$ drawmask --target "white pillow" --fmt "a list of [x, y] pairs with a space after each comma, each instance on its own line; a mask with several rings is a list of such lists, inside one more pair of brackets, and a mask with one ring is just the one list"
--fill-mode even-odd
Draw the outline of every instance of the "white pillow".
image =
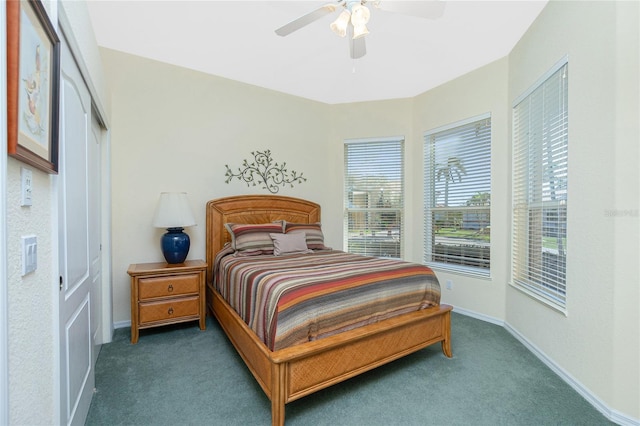
[[269, 234], [273, 241], [274, 247], [274, 255], [279, 256], [283, 254], [306, 252], [310, 251], [307, 246], [306, 241], [306, 235], [303, 233], [281, 234], [273, 233]]

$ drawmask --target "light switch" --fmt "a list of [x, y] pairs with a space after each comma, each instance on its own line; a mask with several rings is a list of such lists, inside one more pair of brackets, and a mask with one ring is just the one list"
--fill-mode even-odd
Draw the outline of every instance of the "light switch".
[[32, 170], [22, 167], [21, 170], [21, 194], [22, 192], [21, 201], [21, 206], [32, 206]]
[[34, 236], [22, 236], [22, 276], [35, 271], [37, 268], [37, 238], [34, 234]]

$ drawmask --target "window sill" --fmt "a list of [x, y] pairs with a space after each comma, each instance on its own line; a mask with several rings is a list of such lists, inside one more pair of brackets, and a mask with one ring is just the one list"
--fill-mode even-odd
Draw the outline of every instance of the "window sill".
[[441, 271], [449, 273], [453, 273], [479, 279], [488, 280], [492, 280], [490, 270], [487, 270], [478, 268], [468, 267], [457, 265], [452, 265], [434, 262], [426, 262], [425, 265], [436, 271]]

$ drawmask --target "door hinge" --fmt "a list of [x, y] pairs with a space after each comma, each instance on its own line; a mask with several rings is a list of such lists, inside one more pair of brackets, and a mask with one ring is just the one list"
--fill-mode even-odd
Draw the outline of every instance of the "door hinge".
[[63, 277], [61, 276], [59, 276], [59, 291], [62, 291], [63, 287]]

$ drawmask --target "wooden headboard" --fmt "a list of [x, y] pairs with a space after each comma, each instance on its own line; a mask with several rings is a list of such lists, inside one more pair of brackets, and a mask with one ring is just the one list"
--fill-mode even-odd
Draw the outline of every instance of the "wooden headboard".
[[207, 272], [207, 282], [211, 281], [215, 256], [230, 239], [230, 235], [224, 227], [225, 223], [269, 223], [279, 219], [299, 223], [314, 223], [320, 221], [321, 209], [319, 205], [313, 202], [296, 198], [271, 195], [242, 195], [217, 199], [208, 201], [206, 205], [206, 250]]

